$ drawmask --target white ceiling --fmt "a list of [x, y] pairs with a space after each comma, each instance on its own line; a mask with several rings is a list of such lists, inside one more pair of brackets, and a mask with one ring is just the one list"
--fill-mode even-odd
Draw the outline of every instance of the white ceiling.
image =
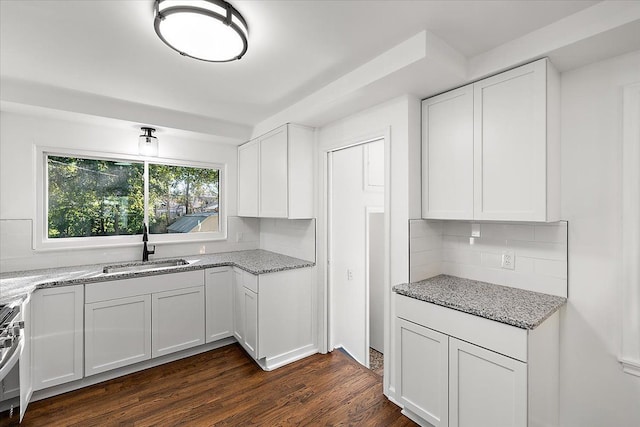
[[[593, 6], [595, 1], [266, 1], [231, 1], [248, 22], [250, 31], [248, 52], [240, 61], [220, 64], [203, 62], [180, 56], [161, 42], [153, 30], [153, 0], [34, 1], [0, 0], [0, 77], [9, 94], [9, 83], [22, 87], [33, 83], [41, 92], [50, 88], [64, 89], [69, 94], [96, 96], [96, 100], [121, 101], [196, 117], [220, 125], [228, 122], [249, 128], [284, 111], [423, 30], [441, 40], [463, 59], [471, 60], [505, 44]], [[439, 85], [437, 73], [430, 77], [435, 80], [432, 86], [418, 85], [419, 97], [450, 83], [445, 72]], [[387, 87], [384, 96], [400, 95]], [[407, 90], [406, 84], [398, 81], [398, 90]], [[243, 134], [228, 132], [227, 136]], [[336, 117], [326, 116], [325, 121]]]

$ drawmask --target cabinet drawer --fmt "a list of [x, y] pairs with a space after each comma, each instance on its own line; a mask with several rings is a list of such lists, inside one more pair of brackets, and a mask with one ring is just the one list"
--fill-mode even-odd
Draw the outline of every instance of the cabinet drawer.
[[258, 276], [252, 274], [245, 271], [242, 271], [242, 278], [243, 286], [249, 289], [255, 293], [258, 293]]
[[396, 316], [417, 324], [477, 345], [524, 362], [527, 362], [527, 345], [528, 331], [523, 329], [448, 308], [400, 295], [394, 294], [396, 301]]
[[177, 272], [151, 276], [147, 276], [89, 284], [85, 288], [85, 303], [90, 303], [153, 293], [158, 292], [180, 289], [204, 285], [204, 270], [197, 270], [195, 271]]

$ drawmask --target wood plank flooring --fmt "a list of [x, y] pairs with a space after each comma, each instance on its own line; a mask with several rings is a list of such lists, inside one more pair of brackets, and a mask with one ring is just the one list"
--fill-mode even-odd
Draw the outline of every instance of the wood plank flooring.
[[[364, 426], [415, 426], [413, 422], [400, 414], [400, 409], [382, 394], [382, 378], [357, 363], [339, 350], [323, 356], [318, 354], [270, 372], [264, 372], [246, 355], [237, 343], [226, 347], [37, 402], [31, 404], [21, 425], [26, 426], [188, 426], [244, 426], [253, 425], [276, 426], [316, 426], [341, 425]], [[17, 416], [8, 419], [8, 413], [4, 413], [0, 425], [17, 425]]]

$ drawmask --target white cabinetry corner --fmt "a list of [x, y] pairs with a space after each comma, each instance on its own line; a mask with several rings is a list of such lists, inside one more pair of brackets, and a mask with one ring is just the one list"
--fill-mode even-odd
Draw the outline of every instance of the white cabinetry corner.
[[205, 275], [205, 310], [206, 320], [205, 327], [206, 341], [207, 343], [234, 336], [233, 321], [234, 310], [233, 309], [234, 275], [232, 267], [220, 267], [206, 270]]
[[34, 391], [80, 379], [83, 377], [83, 331], [84, 285], [79, 285], [56, 288], [40, 289], [33, 293], [31, 308], [32, 329], [31, 352], [31, 370], [32, 382]]
[[270, 370], [318, 352], [313, 337], [313, 320], [311, 281], [311, 267], [264, 274], [257, 276], [236, 268], [234, 298], [234, 335], [243, 347], [259, 364], [264, 370]]
[[423, 161], [423, 207], [422, 214], [423, 218], [446, 219], [550, 222], [559, 220], [559, 189], [560, 165], [558, 112], [559, 96], [558, 73], [547, 59], [542, 59], [423, 101], [422, 139]]
[[238, 216], [282, 218], [313, 218], [313, 129], [291, 124], [287, 124], [238, 147]]
[[533, 330], [522, 329], [400, 295], [394, 294], [394, 303], [396, 307], [396, 395], [405, 415], [422, 425], [466, 427], [482, 427], [507, 426], [514, 427], [558, 425], [559, 316], [557, 312]]

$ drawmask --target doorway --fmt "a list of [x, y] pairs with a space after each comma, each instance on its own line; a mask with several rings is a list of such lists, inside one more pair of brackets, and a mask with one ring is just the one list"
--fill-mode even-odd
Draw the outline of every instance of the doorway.
[[341, 348], [362, 365], [371, 368], [371, 354], [378, 373], [382, 372], [381, 360], [384, 350], [384, 324], [385, 214], [384, 210], [385, 198], [385, 153], [384, 138], [359, 143], [328, 153], [328, 185], [327, 189], [328, 225], [329, 349]]

